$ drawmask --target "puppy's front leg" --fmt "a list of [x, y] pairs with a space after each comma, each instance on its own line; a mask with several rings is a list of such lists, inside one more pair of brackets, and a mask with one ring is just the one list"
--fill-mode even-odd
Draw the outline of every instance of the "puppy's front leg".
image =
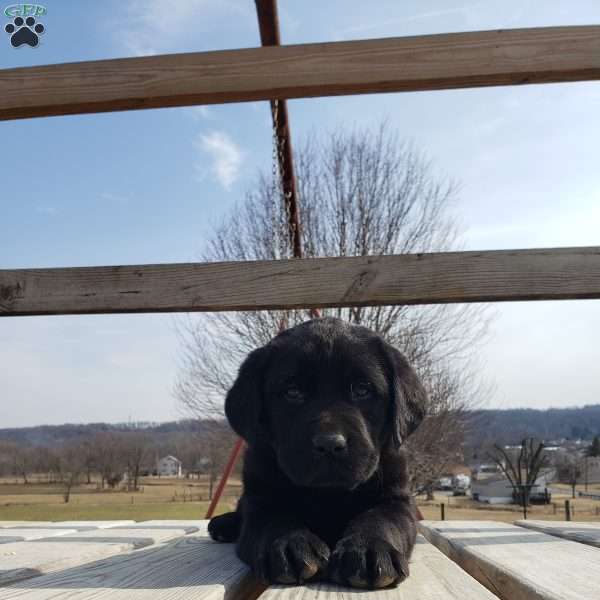
[[314, 534], [296, 517], [283, 511], [273, 503], [272, 499], [256, 496], [243, 496], [240, 507], [243, 521], [241, 534], [237, 546], [238, 556], [249, 565], [256, 576], [266, 583], [301, 583], [316, 576], [325, 570], [331, 553], [327, 544]]
[[407, 495], [386, 500], [354, 518], [344, 532], [343, 536], [338, 542], [331, 556], [329, 567], [330, 578], [339, 584], [362, 588], [382, 588], [399, 583], [407, 577], [409, 572], [408, 563], [416, 538], [416, 523], [412, 501]]

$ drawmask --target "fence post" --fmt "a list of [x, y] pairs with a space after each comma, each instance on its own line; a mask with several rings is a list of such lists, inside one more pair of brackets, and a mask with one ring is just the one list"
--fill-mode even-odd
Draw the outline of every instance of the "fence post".
[[553, 507], [553, 514], [557, 515], [557, 504], [554, 502], [552, 503]]
[[443, 502], [440, 504], [441, 514], [441, 520], [444, 521], [445, 519], [445, 506]]
[[570, 501], [568, 500], [569, 499], [565, 500], [565, 515], [566, 521], [571, 521]]

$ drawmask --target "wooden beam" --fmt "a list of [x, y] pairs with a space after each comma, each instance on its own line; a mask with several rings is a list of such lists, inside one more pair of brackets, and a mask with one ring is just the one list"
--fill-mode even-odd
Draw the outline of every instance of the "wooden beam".
[[536, 83], [563, 82], [600, 79], [600, 26], [578, 26], [478, 32], [298, 45], [118, 59], [0, 70], [0, 120], [71, 114], [274, 99], [385, 92], [411, 91]]
[[421, 521], [418, 525], [419, 532], [464, 570], [502, 600], [590, 600], [598, 597], [598, 581], [600, 577], [600, 553], [598, 549], [500, 522], [478, 521]]
[[0, 270], [0, 316], [67, 314], [261, 310], [269, 309], [377, 305], [600, 298], [600, 247], [581, 248], [493, 251], [404, 255], [189, 264]]
[[600, 523], [596, 522], [551, 521], [533, 520], [515, 520], [515, 525], [544, 533], [550, 535], [600, 548]]

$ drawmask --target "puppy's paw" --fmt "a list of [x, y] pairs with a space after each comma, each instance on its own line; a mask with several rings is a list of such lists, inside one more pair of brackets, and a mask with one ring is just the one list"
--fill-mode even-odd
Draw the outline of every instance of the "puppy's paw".
[[318, 537], [306, 529], [295, 530], [277, 538], [267, 547], [259, 558], [260, 567], [258, 575], [264, 580], [271, 583], [296, 584], [306, 581], [325, 571], [330, 555], [329, 547]]
[[238, 512], [230, 512], [212, 518], [208, 525], [208, 532], [212, 539], [219, 542], [233, 542], [238, 539], [241, 527], [241, 518]]
[[359, 535], [353, 535], [340, 539], [331, 556], [329, 564], [329, 577], [335, 582], [341, 585], [347, 585], [358, 588], [378, 589], [397, 584], [405, 579], [409, 573], [407, 557], [382, 538], [368, 539]]

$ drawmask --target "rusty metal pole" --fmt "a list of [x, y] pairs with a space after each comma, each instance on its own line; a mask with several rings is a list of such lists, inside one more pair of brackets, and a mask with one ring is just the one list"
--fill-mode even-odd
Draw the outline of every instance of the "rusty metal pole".
[[239, 438], [234, 446], [220, 481], [214, 493], [205, 518], [210, 519], [213, 515], [217, 505], [220, 499], [228, 479], [240, 455], [244, 442], [242, 438]]
[[[292, 147], [287, 102], [284, 98], [270, 101], [273, 124], [280, 152], [278, 152], [279, 170], [287, 215], [290, 244], [294, 258], [302, 258], [301, 228]], [[277, 0], [255, 0], [262, 46], [276, 46], [281, 44]], [[321, 315], [319, 309], [309, 309], [310, 318], [317, 318]]]
[[[296, 184], [293, 161], [293, 157], [287, 103], [285, 99], [270, 100], [273, 124], [280, 151], [278, 155], [282, 189], [286, 206], [290, 244], [295, 258], [302, 258], [301, 236]], [[261, 41], [262, 46], [277, 46], [281, 44], [277, 4], [276, 0], [255, 0]]]
[[[279, 149], [278, 155], [279, 169], [288, 222], [288, 231], [291, 249], [294, 258], [302, 258], [301, 232], [291, 139], [287, 106], [285, 98], [270, 102], [273, 124]], [[279, 21], [276, 0], [255, 0], [262, 46], [280, 45]], [[236, 443], [230, 455], [228, 462], [212, 500], [205, 518], [210, 519], [219, 501], [228, 479], [239, 457], [244, 441], [240, 438]], [[310, 318], [316, 318], [320, 316], [320, 310], [314, 308], [309, 310]], [[282, 321], [280, 329], [285, 328], [285, 321]]]

